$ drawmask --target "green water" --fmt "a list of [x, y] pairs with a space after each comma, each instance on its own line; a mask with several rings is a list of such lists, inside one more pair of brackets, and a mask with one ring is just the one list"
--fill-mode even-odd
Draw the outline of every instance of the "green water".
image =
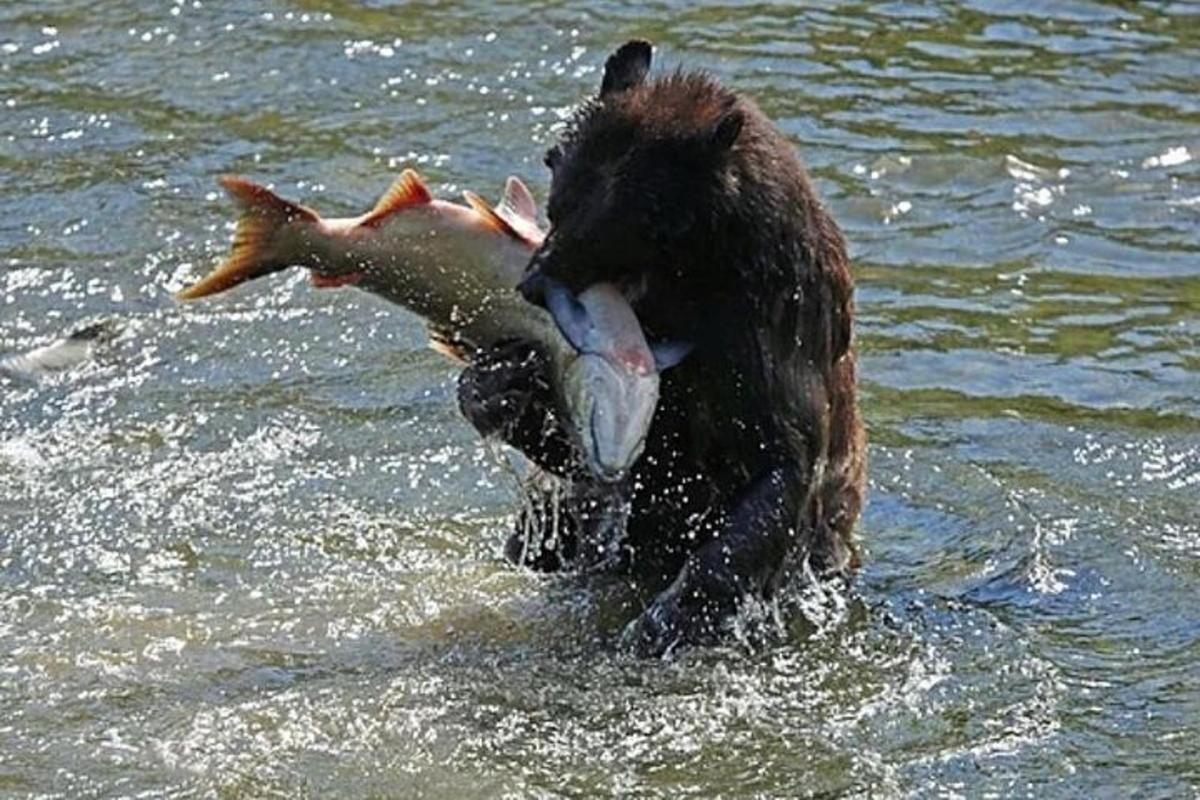
[[[1197, 797], [1200, 779], [1200, 3], [1081, 0], [768, 4], [412, 4], [310, 0], [161, 3], [8, 0], [0, 6], [0, 354], [23, 352], [91, 320], [116, 319], [121, 333], [88, 366], [40, 380], [0, 376], [0, 797]], [[870, 503], [860, 527], [867, 558], [852, 598], [810, 598], [812, 621], [769, 650], [710, 649], [664, 663], [629, 660], [613, 644], [636, 601], [619, 581], [540, 576], [509, 567], [498, 554], [515, 500], [511, 475], [455, 413], [452, 367], [428, 350], [415, 319], [353, 291], [313, 292], [295, 272], [180, 310], [169, 295], [226, 247], [230, 204], [215, 191], [218, 174], [245, 173], [331, 214], [364, 210], [403, 165], [417, 166], [441, 195], [466, 187], [494, 197], [507, 174], [520, 173], [545, 200], [541, 152], [570, 107], [597, 85], [604, 55], [631, 34], [656, 40], [659, 64], [704, 66], [755, 98], [795, 141], [850, 240], [856, 263], [863, 403], [872, 438]]]

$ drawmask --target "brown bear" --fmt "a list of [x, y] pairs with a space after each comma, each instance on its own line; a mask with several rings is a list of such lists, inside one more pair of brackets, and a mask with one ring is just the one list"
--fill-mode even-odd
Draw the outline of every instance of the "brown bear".
[[[683, 644], [713, 641], [746, 596], [771, 597], [787, 564], [803, 566], [819, 576], [847, 575], [858, 562], [852, 531], [863, 501], [866, 445], [856, 399], [855, 355], [852, 347], [853, 287], [843, 235], [817, 196], [791, 144], [750, 100], [724, 87], [706, 73], [680, 71], [650, 78], [651, 45], [631, 40], [608, 58], [599, 95], [583, 105], [545, 159], [553, 174], [548, 209], [551, 231], [532, 262], [522, 289], [536, 303], [546, 277], [579, 291], [600, 280], [621, 286], [651, 340], [679, 340], [694, 344], [684, 363], [663, 373], [661, 399], [645, 451], [627, 483], [629, 508], [623, 543], [625, 563], [668, 584], [626, 631], [626, 639], [639, 653], [661, 654]], [[528, 343], [512, 342], [480, 357], [460, 381], [460, 402], [467, 417], [484, 433], [497, 433], [551, 471], [578, 475], [555, 416], [541, 355]], [[569, 562], [583, 544], [569, 535], [533, 552], [510, 546], [510, 555], [547, 570]], [[594, 485], [579, 479], [579, 496], [594, 497]]]

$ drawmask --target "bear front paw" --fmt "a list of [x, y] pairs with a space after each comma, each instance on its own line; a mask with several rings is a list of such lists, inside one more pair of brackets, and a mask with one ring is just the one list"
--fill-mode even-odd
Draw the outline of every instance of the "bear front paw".
[[684, 640], [685, 618], [676, 597], [667, 597], [665, 593], [657, 598], [642, 614], [627, 625], [621, 636], [621, 648], [641, 658], [667, 658]]
[[631, 622], [622, 633], [621, 644], [624, 649], [640, 657], [666, 658], [682, 647], [716, 643], [737, 609], [737, 597], [723, 592], [713, 592], [707, 582], [692, 580], [686, 567], [673, 584], [658, 595], [639, 617]]
[[458, 383], [458, 400], [461, 412], [483, 436], [497, 435], [507, 441], [511, 439], [511, 431], [533, 407], [545, 401], [550, 394], [549, 385], [545, 377], [547, 360], [536, 344], [520, 341], [510, 341], [478, 354], [460, 375]]

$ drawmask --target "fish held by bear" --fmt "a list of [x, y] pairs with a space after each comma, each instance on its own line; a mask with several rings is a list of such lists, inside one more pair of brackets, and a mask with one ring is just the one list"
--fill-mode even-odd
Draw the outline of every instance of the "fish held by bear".
[[[658, 397], [659, 369], [668, 365], [652, 352], [626, 299], [603, 282], [573, 293], [551, 283], [552, 305], [564, 310], [560, 317], [524, 300], [514, 289], [542, 235], [532, 197], [519, 179], [509, 178], [502, 203], [493, 208], [475, 194], [466, 191], [467, 206], [435, 199], [415, 171], [406, 170], [370, 211], [352, 218], [327, 218], [240, 177], [225, 177], [222, 184], [242, 210], [230, 255], [205, 277], [176, 294], [180, 300], [195, 300], [296, 265], [308, 268], [315, 287], [357, 286], [407, 308], [429, 321], [437, 350], [469, 361], [480, 351], [514, 339], [540, 342], [548, 378], [480, 401], [476, 407], [519, 407], [523, 393], [535, 393], [548, 408], [538, 411], [544, 423], [559, 419], [557, 448], [562, 468], [582, 466], [600, 481], [613, 482], [623, 477], [641, 452]], [[504, 433], [500, 424], [491, 433]]]

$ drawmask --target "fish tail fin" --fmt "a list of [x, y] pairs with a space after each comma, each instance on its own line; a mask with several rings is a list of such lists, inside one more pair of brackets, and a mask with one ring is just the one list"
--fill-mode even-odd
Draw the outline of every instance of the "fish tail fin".
[[269, 189], [239, 177], [225, 176], [219, 181], [241, 209], [242, 214], [237, 223], [229, 255], [214, 269], [198, 282], [176, 293], [177, 300], [191, 300], [221, 292], [248, 280], [282, 270], [291, 264], [278, 246], [281, 232], [294, 223], [317, 223], [320, 218], [314, 211], [281, 198]]

